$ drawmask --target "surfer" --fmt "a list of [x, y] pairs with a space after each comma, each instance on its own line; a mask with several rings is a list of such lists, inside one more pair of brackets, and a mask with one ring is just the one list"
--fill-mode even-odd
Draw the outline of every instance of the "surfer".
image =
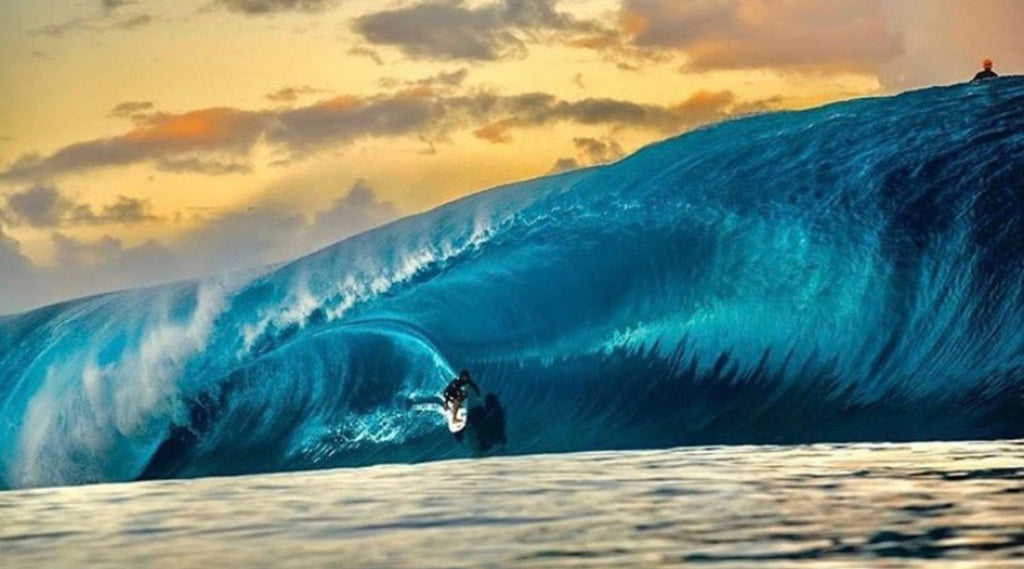
[[979, 72], [974, 76], [973, 81], [980, 81], [988, 79], [997, 78], [998, 74], [992, 71], [993, 63], [991, 59], [985, 59], [983, 62], [983, 70]]
[[480, 396], [480, 391], [478, 387], [471, 378], [467, 370], [462, 370], [459, 376], [450, 382], [443, 392], [444, 404], [445, 409], [449, 409], [452, 416], [457, 416], [458, 412], [468, 395], [467, 386], [472, 388]]

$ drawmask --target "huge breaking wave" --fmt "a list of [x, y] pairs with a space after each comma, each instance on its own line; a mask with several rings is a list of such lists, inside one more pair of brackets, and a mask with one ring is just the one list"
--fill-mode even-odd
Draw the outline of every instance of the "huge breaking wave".
[[[731, 121], [659, 143], [615, 164], [493, 189], [352, 238], [299, 260], [263, 272], [107, 294], [0, 319], [0, 484], [9, 487], [275, 471], [510, 453], [645, 448], [692, 444], [1002, 438], [1024, 434], [1024, 78], [1008, 78], [983, 84], [948, 87]], [[468, 437], [460, 443], [449, 436], [433, 399], [462, 366], [471, 370], [488, 397], [475, 403]]]

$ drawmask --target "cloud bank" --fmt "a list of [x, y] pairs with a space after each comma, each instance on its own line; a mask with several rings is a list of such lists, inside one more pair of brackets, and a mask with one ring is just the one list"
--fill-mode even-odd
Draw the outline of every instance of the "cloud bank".
[[159, 220], [152, 213], [150, 201], [121, 195], [115, 202], [107, 204], [96, 210], [91, 206], [77, 201], [60, 193], [54, 186], [38, 185], [12, 194], [5, 198], [6, 208], [0, 208], [0, 220], [13, 227], [24, 226], [39, 228], [54, 228], [84, 225], [119, 224], [130, 224]]
[[418, 59], [487, 61], [526, 56], [528, 44], [538, 42], [544, 34], [593, 32], [595, 23], [584, 20], [579, 20], [567, 13], [556, 10], [556, 0], [507, 0], [481, 5], [471, 5], [459, 0], [421, 3], [374, 13], [358, 18], [354, 24], [354, 30], [370, 43], [397, 48], [406, 56]]
[[582, 167], [607, 163], [617, 160], [626, 154], [620, 143], [612, 139], [600, 139], [585, 137], [577, 137], [572, 140], [576, 150], [576, 157], [564, 157], [557, 160], [550, 171], [555, 173], [575, 169]]
[[676, 49], [685, 53], [689, 60], [688, 69], [699, 70], [769, 67], [774, 68], [812, 68], [818, 70], [875, 70], [903, 52], [901, 36], [892, 30], [882, 0], [860, 0], [855, 2], [836, 0], [697, 0], [686, 2], [671, 0], [625, 0], [622, 9], [623, 27], [635, 45], [648, 48]]
[[129, 0], [101, 0], [100, 4], [95, 12], [87, 16], [76, 17], [62, 22], [44, 26], [30, 32], [31, 35], [58, 37], [70, 34], [89, 32], [102, 32], [114, 30], [129, 30], [136, 29], [151, 23], [157, 19], [150, 13], [138, 13], [127, 15], [122, 15], [123, 7], [137, 3]]
[[295, 11], [314, 13], [323, 11], [335, 4], [335, 0], [219, 0], [217, 3], [230, 11], [251, 16], [256, 16]]
[[[739, 107], [731, 91], [700, 92], [676, 104], [655, 105], [608, 98], [587, 98], [569, 101], [547, 93], [504, 95], [486, 92], [455, 94], [442, 87], [460, 84], [465, 75], [462, 71], [428, 78], [426, 82], [394, 93], [368, 97], [340, 96], [299, 107], [257, 111], [220, 107], [173, 113], [133, 114], [134, 128], [121, 135], [71, 144], [47, 156], [24, 155], [0, 171], [0, 181], [38, 180], [98, 168], [151, 162], [164, 171], [223, 175], [249, 172], [248, 158], [256, 143], [263, 142], [294, 160], [326, 148], [346, 145], [365, 138], [412, 136], [432, 142], [445, 140], [451, 133], [461, 130], [475, 131], [478, 137], [493, 142], [509, 141], [513, 129], [546, 126], [559, 123], [641, 129], [667, 134], [723, 117]], [[122, 113], [144, 109], [145, 103], [118, 106]]]
[[13, 215], [18, 222], [49, 230], [53, 251], [53, 266], [36, 266], [22, 253], [18, 242], [4, 232], [4, 226], [0, 224], [0, 272], [0, 315], [23, 310], [59, 299], [78, 297], [127, 287], [144, 286], [199, 276], [256, 267], [297, 257], [398, 218], [398, 212], [394, 205], [379, 198], [370, 184], [361, 180], [337, 197], [329, 206], [310, 215], [257, 205], [248, 211], [228, 213], [205, 218], [197, 229], [167, 243], [149, 240], [137, 245], [128, 245], [121, 239], [108, 235], [96, 240], [79, 240], [58, 229], [77, 223], [92, 223], [102, 218], [130, 222], [147, 215], [149, 204], [123, 198], [96, 211], [89, 207], [91, 218], [75, 218], [76, 204], [52, 188], [30, 188], [0, 213], [0, 221]]

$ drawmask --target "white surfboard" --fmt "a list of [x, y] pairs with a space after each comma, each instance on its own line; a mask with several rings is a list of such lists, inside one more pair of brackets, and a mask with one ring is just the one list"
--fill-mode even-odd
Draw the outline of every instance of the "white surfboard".
[[448, 406], [444, 406], [444, 412], [450, 432], [457, 433], [461, 431], [466, 427], [467, 419], [467, 406], [464, 404], [458, 408], [457, 412], [453, 414]]

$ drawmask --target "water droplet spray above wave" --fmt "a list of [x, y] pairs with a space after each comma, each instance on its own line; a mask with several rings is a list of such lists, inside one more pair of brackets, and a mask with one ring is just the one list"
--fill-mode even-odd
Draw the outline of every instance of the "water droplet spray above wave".
[[[661, 447], [690, 444], [1024, 437], [1024, 79], [1014, 78], [733, 120], [656, 144], [618, 163], [493, 189], [361, 235], [255, 277], [234, 276], [109, 294], [0, 318], [0, 485], [12, 487], [275, 471], [473, 456], [488, 452], [525, 453]], [[462, 367], [470, 369], [485, 394], [462, 444], [448, 434], [436, 400], [447, 381]]]

